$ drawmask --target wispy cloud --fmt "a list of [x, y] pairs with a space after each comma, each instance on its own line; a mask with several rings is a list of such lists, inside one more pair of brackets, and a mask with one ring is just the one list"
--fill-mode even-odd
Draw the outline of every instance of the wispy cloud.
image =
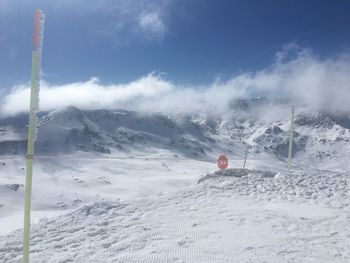
[[90, 33], [94, 32], [100, 36], [106, 37], [119, 44], [126, 44], [135, 41], [158, 41], [162, 40], [166, 32], [169, 32], [168, 20], [171, 14], [170, 9], [173, 8], [173, 1], [169, 0], [77, 0], [73, 1], [63, 0], [58, 1], [48, 0], [29, 0], [24, 2], [21, 0], [0, 0], [0, 12], [6, 12], [12, 9], [12, 13], [18, 10], [18, 6], [26, 6], [26, 10], [30, 10], [39, 7], [45, 10], [51, 10], [56, 14], [60, 14], [59, 18], [64, 19], [66, 14], [77, 14], [77, 19], [89, 19], [93, 21], [97, 19], [100, 22], [95, 24], [89, 23], [85, 23], [89, 28]]
[[172, 0], [134, 0], [136, 1], [124, 0], [115, 1], [107, 0], [101, 0], [99, 1], [92, 1], [90, 5], [86, 5], [84, 0], [82, 12], [86, 14], [93, 13], [99, 13], [108, 19], [108, 25], [105, 24], [103, 28], [97, 28], [96, 32], [110, 38], [115, 42], [119, 44], [124, 44], [133, 41], [140, 41], [144, 40], [151, 41], [158, 41], [163, 40], [165, 33], [169, 32], [168, 23], [167, 24], [168, 18], [172, 13], [168, 11], [172, 8]]
[[[276, 61], [269, 67], [256, 72], [243, 73], [225, 81], [217, 80], [210, 84], [203, 86], [184, 86], [170, 82], [160, 74], [152, 73], [139, 79], [126, 84], [103, 85], [95, 78], [85, 82], [70, 83], [65, 85], [52, 85], [43, 81], [40, 96], [40, 104], [41, 110], [49, 110], [69, 105], [74, 105], [84, 109], [106, 108], [111, 109], [126, 109], [146, 111], [158, 111], [170, 113], [175, 112], [200, 112], [205, 113], [214, 111], [219, 114], [226, 112], [232, 99], [241, 97], [260, 96], [291, 98], [298, 103], [302, 103], [316, 110], [346, 111], [350, 113], [350, 54], [344, 54], [334, 58], [320, 59], [311, 51], [288, 45], [276, 55]], [[29, 106], [29, 85], [21, 85], [13, 88], [11, 92], [3, 97], [1, 111], [2, 115], [11, 115], [27, 111]]]
[[157, 37], [161, 38], [164, 37], [165, 33], [166, 33], [167, 29], [161, 17], [161, 14], [153, 11], [154, 12], [145, 13], [141, 14], [139, 18], [139, 25], [142, 30], [147, 34], [147, 36], [153, 37]]

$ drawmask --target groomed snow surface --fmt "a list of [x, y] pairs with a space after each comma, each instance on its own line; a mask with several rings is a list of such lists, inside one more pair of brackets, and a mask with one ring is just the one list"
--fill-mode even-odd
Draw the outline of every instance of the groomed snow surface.
[[[290, 174], [282, 169], [266, 171], [229, 169], [225, 171], [208, 175], [198, 182], [199, 176], [194, 180], [183, 180], [187, 185], [182, 185], [175, 190], [153, 195], [125, 200], [101, 200], [87, 204], [67, 214], [42, 220], [32, 227], [31, 242], [31, 262], [227, 262], [350, 262], [350, 235], [349, 182], [347, 173], [316, 170], [295, 170]], [[18, 230], [0, 238], [0, 259], [4, 262], [21, 262], [21, 249], [22, 231]], [[155, 182], [153, 188], [158, 188]]]

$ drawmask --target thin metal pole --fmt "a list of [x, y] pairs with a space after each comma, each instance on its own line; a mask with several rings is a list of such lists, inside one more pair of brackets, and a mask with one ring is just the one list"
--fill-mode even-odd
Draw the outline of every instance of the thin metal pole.
[[248, 146], [247, 146], [245, 154], [244, 161], [243, 169], [245, 169], [246, 163], [248, 152]]
[[289, 141], [288, 158], [288, 171], [290, 174], [292, 158], [293, 142], [294, 124], [294, 114], [295, 108], [294, 110], [294, 106], [292, 103], [291, 108], [291, 120], [289, 134]]
[[36, 10], [35, 14], [34, 31], [34, 49], [32, 53], [32, 73], [31, 80], [30, 103], [29, 119], [28, 132], [27, 151], [26, 160], [26, 177], [24, 211], [23, 243], [23, 263], [29, 263], [30, 239], [30, 227], [31, 205], [32, 182], [33, 170], [34, 145], [36, 138], [36, 122], [37, 118], [36, 114], [38, 110], [39, 106], [40, 71], [41, 65], [41, 53], [43, 40], [44, 22], [44, 15], [41, 10]]

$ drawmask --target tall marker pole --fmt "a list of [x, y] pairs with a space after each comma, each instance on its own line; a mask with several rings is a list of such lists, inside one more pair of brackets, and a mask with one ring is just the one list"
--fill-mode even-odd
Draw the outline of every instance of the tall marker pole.
[[25, 196], [24, 219], [23, 242], [23, 263], [29, 263], [30, 232], [30, 224], [31, 202], [32, 180], [34, 150], [34, 144], [36, 139], [37, 127], [36, 129], [37, 122], [37, 118], [36, 114], [39, 109], [39, 97], [40, 81], [41, 59], [43, 40], [44, 28], [45, 14], [40, 10], [36, 10], [34, 21], [34, 36], [33, 38], [34, 46], [32, 54], [32, 70], [31, 81], [30, 104], [27, 147], [26, 164], [26, 175]]
[[295, 111], [293, 103], [291, 106], [291, 120], [289, 134], [289, 142], [288, 159], [288, 171], [290, 174], [291, 166], [293, 145], [293, 141], [294, 123], [294, 113]]
[[244, 159], [243, 169], [245, 169], [246, 163], [248, 152], [248, 146], [247, 146]]

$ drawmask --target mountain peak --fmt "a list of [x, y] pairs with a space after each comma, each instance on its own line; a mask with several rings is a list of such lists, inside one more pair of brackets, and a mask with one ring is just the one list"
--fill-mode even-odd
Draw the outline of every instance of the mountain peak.
[[72, 105], [59, 109], [55, 110], [52, 111], [41, 119], [40, 125], [41, 125], [53, 122], [65, 124], [69, 123], [73, 121], [82, 122], [85, 117], [84, 113], [78, 108]]

